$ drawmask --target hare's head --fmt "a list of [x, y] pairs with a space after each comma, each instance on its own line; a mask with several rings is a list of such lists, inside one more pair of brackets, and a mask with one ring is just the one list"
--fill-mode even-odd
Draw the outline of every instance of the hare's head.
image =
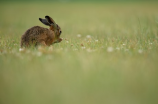
[[43, 19], [39, 18], [40, 21], [44, 24], [48, 26], [50, 26], [50, 30], [54, 31], [55, 33], [55, 39], [54, 43], [58, 43], [62, 41], [62, 38], [61, 40], [60, 36], [62, 32], [60, 26], [57, 24], [55, 22], [51, 17], [47, 16], [45, 16], [45, 19]]

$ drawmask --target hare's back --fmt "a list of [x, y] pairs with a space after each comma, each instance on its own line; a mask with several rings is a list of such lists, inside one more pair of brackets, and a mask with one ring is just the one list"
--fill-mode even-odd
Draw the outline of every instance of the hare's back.
[[47, 38], [47, 34], [51, 31], [49, 29], [38, 26], [35, 26], [29, 29], [22, 35], [21, 40], [21, 45], [22, 47], [25, 43], [25, 45], [33, 43], [37, 43], [41, 40], [45, 40]]
[[45, 28], [39, 26], [35, 26], [27, 30], [24, 34], [24, 35], [33, 36], [38, 36], [44, 34], [45, 34], [49, 31], [47, 30], [49, 29]]

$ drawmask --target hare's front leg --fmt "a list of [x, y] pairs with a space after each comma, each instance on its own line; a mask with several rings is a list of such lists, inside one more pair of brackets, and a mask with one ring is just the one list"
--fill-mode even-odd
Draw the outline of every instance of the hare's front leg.
[[45, 42], [46, 41], [40, 41], [40, 45], [45, 46], [47, 46]]

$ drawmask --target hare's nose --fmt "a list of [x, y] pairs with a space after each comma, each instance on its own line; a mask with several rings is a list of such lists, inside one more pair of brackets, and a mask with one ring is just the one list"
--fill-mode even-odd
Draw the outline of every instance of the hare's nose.
[[58, 42], [61, 42], [62, 40], [62, 38], [60, 38], [59, 37]]

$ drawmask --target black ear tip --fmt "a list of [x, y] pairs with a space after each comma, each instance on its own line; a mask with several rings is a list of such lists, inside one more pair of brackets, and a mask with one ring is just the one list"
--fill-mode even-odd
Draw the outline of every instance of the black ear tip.
[[40, 21], [43, 19], [39, 18]]
[[48, 14], [47, 16], [46, 14], [45, 18], [49, 18]]

